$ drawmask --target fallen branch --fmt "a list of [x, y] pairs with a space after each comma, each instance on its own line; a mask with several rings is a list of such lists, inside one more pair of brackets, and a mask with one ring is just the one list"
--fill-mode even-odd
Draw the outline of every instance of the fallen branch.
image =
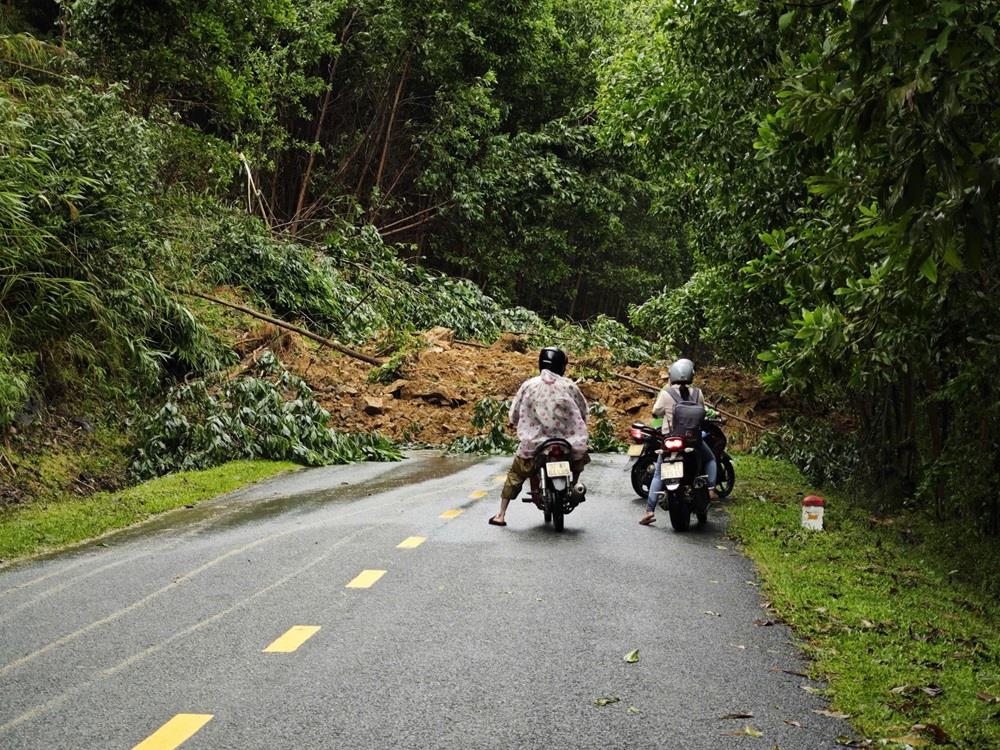
[[484, 349], [489, 349], [490, 347], [484, 344], [478, 342], [455, 339], [453, 343], [457, 344], [470, 347]]
[[237, 310], [256, 318], [270, 323], [277, 326], [297, 333], [351, 357], [378, 367], [383, 364], [383, 360], [371, 356], [351, 349], [333, 340], [323, 337], [308, 330], [281, 320], [244, 306], [216, 298], [199, 292], [189, 291], [168, 287], [172, 291], [181, 294], [201, 298], [214, 303]]

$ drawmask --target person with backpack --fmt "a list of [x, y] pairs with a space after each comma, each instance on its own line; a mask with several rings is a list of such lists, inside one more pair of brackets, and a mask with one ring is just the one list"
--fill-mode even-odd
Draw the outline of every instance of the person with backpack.
[[[666, 435], [671, 433], [675, 426], [682, 427], [687, 431], [696, 431], [699, 437], [704, 437], [700, 427], [705, 415], [704, 398], [700, 389], [691, 385], [694, 377], [694, 363], [688, 359], [679, 359], [671, 365], [668, 372], [670, 387], [661, 391], [653, 407], [653, 418], [662, 419], [661, 431]], [[662, 488], [661, 469], [663, 459], [662, 451], [657, 460], [647, 499], [646, 513], [638, 523], [648, 526], [655, 521], [656, 498]], [[717, 466], [715, 456], [706, 442], [702, 439], [699, 444], [711, 499], [718, 499], [714, 489], [717, 479]]]

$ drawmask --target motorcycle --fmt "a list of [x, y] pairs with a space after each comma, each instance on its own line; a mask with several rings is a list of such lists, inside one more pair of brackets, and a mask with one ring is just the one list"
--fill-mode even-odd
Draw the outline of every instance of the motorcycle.
[[700, 438], [691, 438], [683, 435], [671, 434], [663, 437], [661, 472], [662, 488], [656, 499], [659, 506], [669, 513], [671, 524], [675, 531], [685, 531], [689, 528], [691, 513], [695, 513], [699, 526], [706, 524], [710, 499], [707, 478], [704, 474], [704, 463], [697, 443]]
[[[658, 450], [662, 447], [662, 435], [658, 428], [647, 425], [641, 422], [636, 422], [631, 425], [630, 432], [632, 443], [628, 452], [632, 488], [641, 499], [648, 498], [649, 486], [653, 477]], [[730, 455], [726, 452], [727, 439], [721, 427], [726, 423], [721, 418], [706, 419], [703, 426], [704, 438], [716, 457], [717, 471], [716, 493], [720, 499], [728, 496], [732, 492], [735, 482], [735, 473]]]
[[543, 442], [535, 452], [534, 461], [535, 472], [531, 478], [531, 496], [536, 505], [543, 511], [546, 525], [551, 522], [555, 531], [562, 532], [564, 528], [564, 516], [570, 513], [582, 502], [586, 499], [586, 488], [582, 483], [573, 481], [571, 462], [572, 449], [568, 441], [558, 438], [552, 438]]

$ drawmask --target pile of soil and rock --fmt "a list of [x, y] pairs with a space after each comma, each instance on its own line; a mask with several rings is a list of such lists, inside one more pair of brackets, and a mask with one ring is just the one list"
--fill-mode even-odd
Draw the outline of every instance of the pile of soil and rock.
[[[523, 381], [537, 373], [537, 351], [521, 338], [507, 334], [491, 346], [455, 340], [452, 331], [439, 327], [423, 334], [421, 345], [401, 362], [389, 382], [372, 382], [373, 367], [286, 331], [265, 327], [247, 335], [258, 351], [262, 344], [275, 351], [286, 365], [312, 387], [320, 403], [331, 413], [331, 426], [340, 431], [359, 432], [378, 431], [400, 442], [440, 445], [478, 433], [471, 420], [476, 402], [487, 398], [510, 401]], [[576, 379], [589, 402], [604, 404], [618, 435], [624, 439], [631, 422], [650, 419], [654, 395], [638, 384], [613, 376], [613, 372], [659, 387], [665, 383], [666, 369], [654, 366], [628, 367], [613, 366], [610, 352], [598, 350], [571, 360], [567, 375]], [[698, 373], [698, 382], [711, 404], [770, 429], [779, 423], [778, 398], [764, 392], [757, 377], [737, 369], [708, 366]], [[732, 445], [745, 447], [759, 437], [760, 430], [730, 418], [727, 429]], [[375, 347], [367, 347], [365, 353], [376, 354]]]

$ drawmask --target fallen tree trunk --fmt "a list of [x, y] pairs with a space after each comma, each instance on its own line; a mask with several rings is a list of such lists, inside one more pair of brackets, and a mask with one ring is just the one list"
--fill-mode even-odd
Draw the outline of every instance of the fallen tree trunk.
[[223, 300], [198, 292], [167, 287], [176, 293], [201, 298], [214, 303], [237, 310], [256, 318], [280, 327], [297, 333], [351, 357], [375, 366], [384, 364], [383, 360], [351, 349], [331, 339], [326, 338], [303, 328], [257, 311], [245, 306]]

